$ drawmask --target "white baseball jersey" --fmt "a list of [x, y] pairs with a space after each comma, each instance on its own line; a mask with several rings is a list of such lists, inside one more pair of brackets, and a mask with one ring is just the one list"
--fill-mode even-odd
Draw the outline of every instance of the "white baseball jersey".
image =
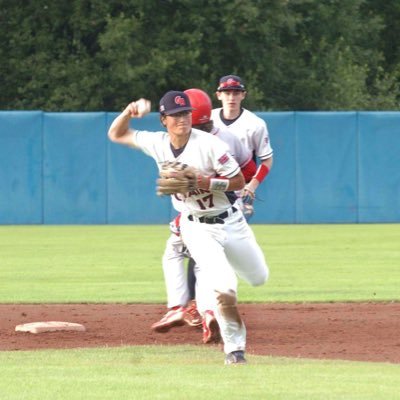
[[252, 158], [252, 152], [246, 147], [242, 143], [238, 137], [225, 128], [221, 127], [215, 127], [215, 125], [210, 133], [215, 136], [216, 136], [228, 145], [229, 151], [231, 155], [235, 158], [241, 168], [247, 164]]
[[244, 109], [241, 115], [230, 125], [225, 125], [221, 117], [222, 108], [212, 109], [211, 118], [216, 126], [223, 129], [227, 129], [242, 141], [245, 147], [249, 149], [253, 153], [261, 160], [265, 160], [269, 158], [273, 155], [273, 150], [270, 143], [269, 134], [265, 121], [253, 113], [246, 109]]
[[[252, 154], [249, 149], [247, 149], [235, 135], [226, 129], [216, 128], [218, 127], [214, 127], [209, 133], [217, 137], [227, 144], [229, 152], [232, 156], [238, 163], [241, 168], [247, 164], [252, 158]], [[172, 204], [175, 209], [179, 212], [183, 211], [182, 210], [182, 201], [178, 198], [174, 196], [171, 196]]]
[[[163, 162], [170, 161], [177, 161], [195, 167], [202, 175], [211, 177], [218, 176], [230, 178], [238, 174], [241, 171], [239, 165], [229, 152], [227, 144], [209, 133], [201, 131], [196, 129], [192, 129], [189, 139], [182, 153], [175, 157], [172, 151], [168, 133], [161, 131], [157, 132], [141, 131], [135, 130], [133, 133], [133, 139], [135, 146], [139, 147], [142, 151], [153, 158], [157, 163], [160, 170]], [[236, 200], [236, 196], [233, 192], [213, 191], [199, 189], [185, 194], [175, 194], [176, 199], [181, 200], [184, 208], [178, 207], [181, 211], [186, 211], [190, 214], [199, 217], [206, 215], [218, 215], [231, 207]]]

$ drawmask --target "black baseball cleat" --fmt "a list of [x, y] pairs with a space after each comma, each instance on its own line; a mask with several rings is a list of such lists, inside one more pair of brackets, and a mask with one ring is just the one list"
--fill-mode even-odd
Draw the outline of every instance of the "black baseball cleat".
[[244, 356], [244, 351], [239, 351], [234, 351], [226, 355], [225, 361], [225, 365], [238, 364], [245, 364], [248, 362], [247, 361]]

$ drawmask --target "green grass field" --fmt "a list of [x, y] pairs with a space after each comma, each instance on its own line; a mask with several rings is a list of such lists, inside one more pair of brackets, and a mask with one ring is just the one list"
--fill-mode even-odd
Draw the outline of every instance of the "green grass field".
[[[249, 356], [249, 365], [236, 367], [223, 366], [221, 353], [207, 347], [175, 346], [151, 347], [136, 347], [40, 351], [0, 352], [0, 400], [51, 399], [247, 399], [399, 399], [400, 366], [396, 364], [309, 360], [255, 356]], [[160, 260], [168, 233], [167, 226], [0, 226], [0, 303], [120, 302], [165, 303], [165, 292]], [[239, 284], [239, 301], [247, 302], [400, 301], [400, 224], [371, 225], [254, 225], [253, 229], [265, 253], [271, 272], [270, 281], [263, 287], [253, 288], [244, 283]]]
[[1, 400], [55, 399], [59, 400], [78, 399], [109, 400], [122, 399], [153, 399], [172, 400], [181, 399], [202, 400], [206, 399], [239, 400], [248, 399], [345, 400], [398, 400], [399, 366], [390, 364], [322, 361], [249, 356], [249, 365], [232, 367], [221, 365], [221, 354], [206, 348], [195, 349], [189, 346], [166, 347], [130, 347], [111, 349], [65, 350], [32, 352], [0, 353]]
[[[1, 226], [0, 232], [1, 267], [0, 272], [0, 303], [85, 302], [110, 302], [165, 303], [165, 291], [160, 259], [169, 233], [168, 226]], [[254, 225], [253, 229], [263, 250], [270, 268], [270, 278], [267, 284], [257, 289], [241, 282], [239, 296], [241, 302], [276, 302], [390, 300], [400, 300], [400, 224], [382, 225]]]

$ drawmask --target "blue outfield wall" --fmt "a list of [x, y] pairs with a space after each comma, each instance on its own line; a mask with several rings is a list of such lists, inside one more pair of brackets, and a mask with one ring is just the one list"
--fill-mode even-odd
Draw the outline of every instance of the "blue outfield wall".
[[[160, 198], [155, 193], [157, 170], [154, 161], [139, 151], [111, 143], [107, 138], [108, 127], [118, 114], [102, 112], [82, 113], [46, 113], [39, 111], [2, 111], [0, 115], [0, 224], [152, 224], [167, 223], [175, 213], [168, 198]], [[267, 123], [274, 152], [274, 163], [272, 171], [257, 192], [256, 211], [251, 223], [351, 223], [400, 222], [400, 112], [257, 112]], [[157, 112], [133, 122], [138, 129], [162, 130]]]
[[43, 175], [42, 179], [43, 193], [43, 222], [47, 224], [57, 224], [80, 223], [84, 224], [97, 223], [102, 224], [107, 223], [106, 160], [106, 137], [104, 133], [106, 122], [106, 113], [70, 113], [45, 113], [43, 119]]
[[42, 144], [43, 136], [43, 114], [39, 112], [0, 112], [0, 224], [22, 224], [26, 223], [35, 224], [42, 223], [43, 219], [43, 195], [42, 176], [43, 154]]

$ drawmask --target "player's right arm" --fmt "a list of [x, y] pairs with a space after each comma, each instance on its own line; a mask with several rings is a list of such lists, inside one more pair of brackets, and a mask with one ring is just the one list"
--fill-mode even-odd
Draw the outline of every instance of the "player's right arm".
[[120, 144], [136, 148], [138, 147], [134, 140], [133, 130], [129, 126], [131, 118], [139, 118], [145, 115], [149, 110], [138, 112], [140, 111], [138, 106], [139, 102], [143, 101], [145, 102], [148, 100], [141, 99], [137, 102], [132, 102], [128, 104], [124, 110], [112, 123], [109, 129], [108, 134], [109, 139], [114, 142]]

